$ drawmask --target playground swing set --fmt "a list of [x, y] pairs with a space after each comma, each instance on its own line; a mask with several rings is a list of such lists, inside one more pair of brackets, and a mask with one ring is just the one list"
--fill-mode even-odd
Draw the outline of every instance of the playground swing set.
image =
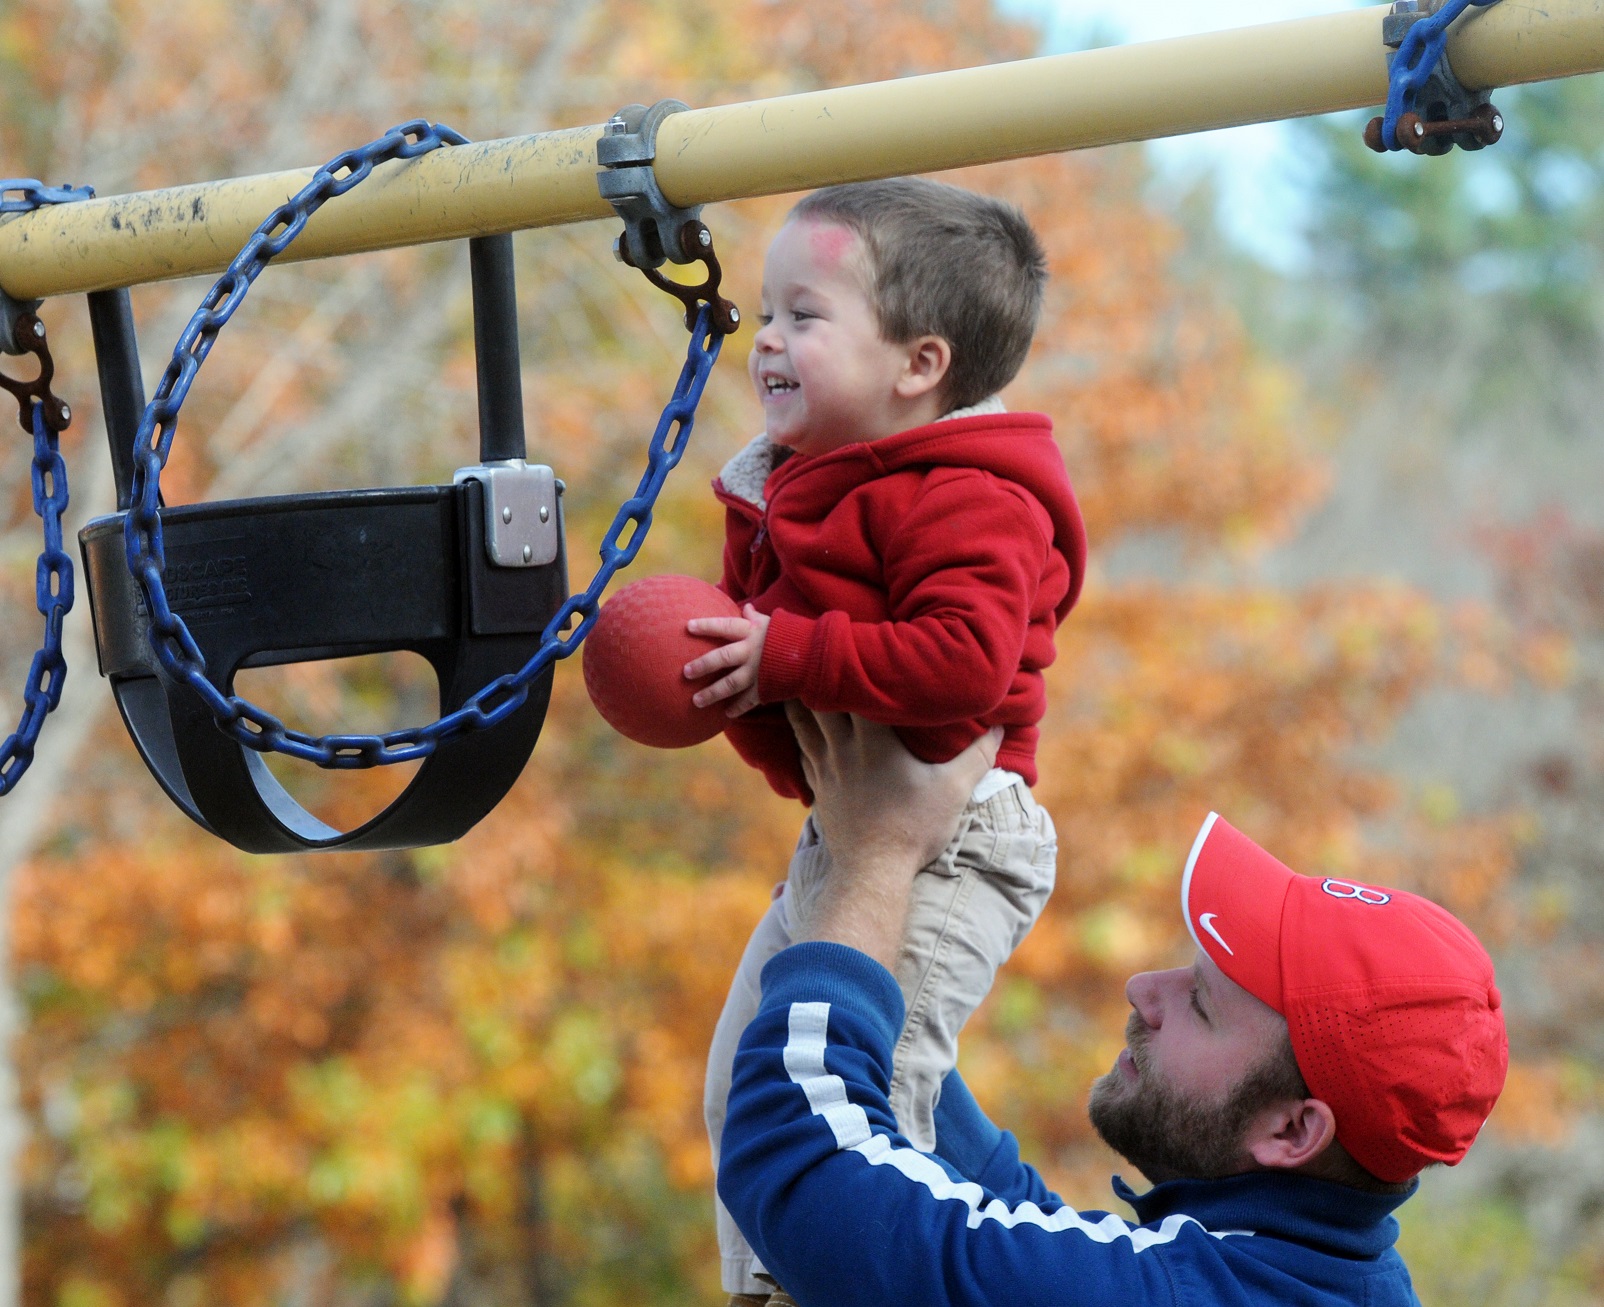
[[[316, 169], [97, 199], [90, 189], [0, 179], [0, 353], [34, 355], [39, 373], [27, 382], [0, 375], [33, 439], [32, 494], [45, 536], [36, 577], [45, 638], [29, 669], [20, 724], [0, 747], [0, 795], [16, 787], [66, 683], [61, 628], [74, 599], [74, 572], [60, 530], [69, 487], [57, 440], [72, 412], [58, 397], [40, 304], [50, 295], [87, 293], [118, 507], [79, 532], [100, 663], [137, 750], [166, 794], [204, 829], [251, 853], [413, 847], [456, 840], [496, 806], [523, 770], [543, 725], [556, 662], [577, 650], [596, 620], [605, 586], [643, 547], [658, 494], [689, 441], [701, 393], [739, 311], [720, 294], [720, 266], [700, 208], [710, 202], [1386, 103], [1364, 132], [1371, 149], [1435, 155], [1493, 144], [1504, 130], [1490, 88], [1604, 70], [1604, 0], [1400, 0], [1388, 7], [699, 110], [671, 100], [626, 107], [604, 125], [472, 145], [447, 126], [410, 121]], [[160, 485], [184, 400], [213, 343], [267, 263], [459, 238], [470, 240], [481, 459], [442, 485], [348, 490], [164, 507]], [[599, 569], [581, 594], [568, 593], [561, 482], [550, 467], [526, 461], [511, 231], [608, 215], [624, 220], [614, 253], [682, 302], [690, 338], [685, 364], [648, 444], [646, 471], [602, 538]], [[419, 653], [438, 676], [440, 719], [383, 735], [306, 735], [232, 692], [238, 670], [395, 650]], [[338, 770], [421, 761], [409, 785], [375, 817], [348, 831], [335, 830], [304, 809], [266, 768], [268, 751]], [[146, 402], [127, 287], [218, 270], [215, 250], [239, 247], [184, 329], [151, 399]], [[702, 280], [687, 285], [656, 271], [666, 262], [702, 265]], [[365, 182], [362, 196], [323, 208]]]

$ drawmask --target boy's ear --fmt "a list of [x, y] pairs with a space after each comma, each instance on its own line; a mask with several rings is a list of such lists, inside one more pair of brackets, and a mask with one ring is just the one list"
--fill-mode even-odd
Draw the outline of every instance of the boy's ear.
[[898, 396], [905, 399], [918, 399], [938, 389], [944, 381], [952, 363], [952, 350], [949, 342], [940, 336], [926, 335], [907, 344], [907, 359], [904, 370], [895, 387]]

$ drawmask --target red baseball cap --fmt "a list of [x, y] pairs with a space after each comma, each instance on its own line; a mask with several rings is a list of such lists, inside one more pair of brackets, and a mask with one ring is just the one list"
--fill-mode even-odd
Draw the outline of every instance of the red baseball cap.
[[1194, 842], [1181, 886], [1183, 913], [1194, 942], [1234, 981], [1286, 1018], [1296, 1061], [1312, 1094], [1333, 1108], [1338, 1140], [1363, 1167], [1384, 1182], [1402, 1183], [1433, 1162], [1456, 1164], [1468, 1150], [1503, 1088], [1508, 1062], [1507, 1037], [1491, 960], [1475, 936], [1446, 910], [1416, 895], [1344, 879], [1299, 876], [1215, 814], [1210, 814]]

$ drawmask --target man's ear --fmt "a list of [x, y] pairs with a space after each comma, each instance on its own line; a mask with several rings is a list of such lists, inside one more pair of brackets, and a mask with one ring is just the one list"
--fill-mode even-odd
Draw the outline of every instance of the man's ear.
[[1316, 1098], [1289, 1100], [1266, 1109], [1250, 1124], [1244, 1139], [1244, 1146], [1256, 1162], [1264, 1168], [1293, 1170], [1305, 1166], [1324, 1153], [1336, 1139], [1334, 1113], [1326, 1103]]
[[918, 399], [936, 390], [943, 382], [951, 366], [952, 350], [949, 342], [940, 336], [926, 335], [908, 343], [905, 368], [895, 387], [896, 394], [903, 399]]

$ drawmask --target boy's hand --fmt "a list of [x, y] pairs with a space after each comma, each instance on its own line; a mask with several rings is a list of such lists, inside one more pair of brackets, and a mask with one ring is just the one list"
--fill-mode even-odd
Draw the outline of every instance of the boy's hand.
[[697, 680], [730, 668], [729, 673], [692, 696], [696, 707], [705, 707], [723, 700], [733, 700], [726, 709], [727, 717], [738, 717], [758, 705], [758, 674], [770, 619], [749, 603], [744, 606], [742, 617], [700, 618], [687, 621], [687, 631], [691, 634], [725, 639], [730, 642], [684, 665], [686, 679]]

